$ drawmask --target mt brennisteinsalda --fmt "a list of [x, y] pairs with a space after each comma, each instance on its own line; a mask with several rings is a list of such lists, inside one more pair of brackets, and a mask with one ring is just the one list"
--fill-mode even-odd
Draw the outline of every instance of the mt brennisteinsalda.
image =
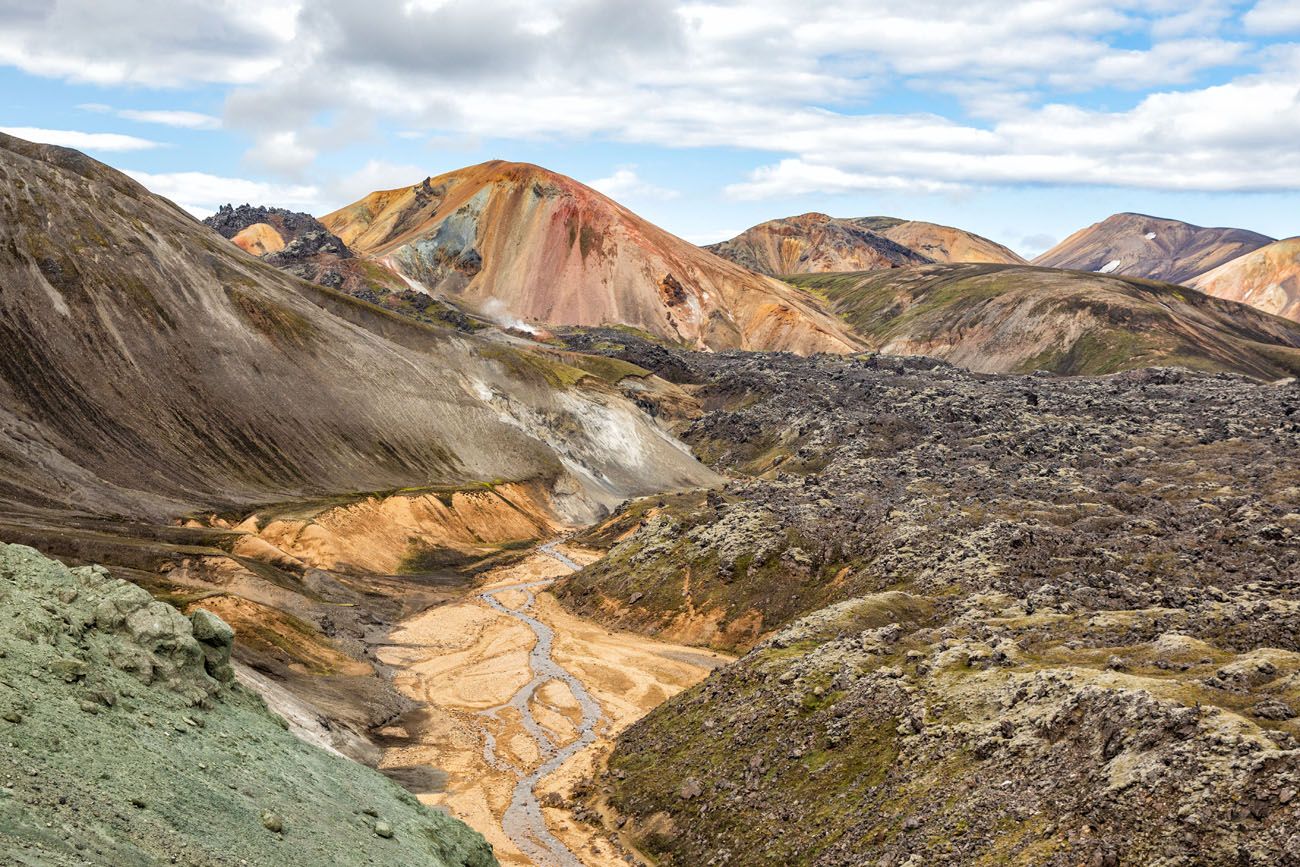
[[589, 187], [536, 166], [495, 161], [430, 178], [406, 188], [374, 193], [321, 219], [324, 224], [357, 252], [383, 263], [433, 294], [449, 297], [492, 317], [517, 320], [526, 327], [565, 325], [589, 326], [625, 324], [691, 347], [761, 349], [801, 352], [848, 352], [860, 347], [849, 331], [799, 292], [710, 254], [650, 224]]
[[1212, 16], [1164, 4], [968, 4], [550, 3], [137, 3], [9, 3], [0, 38], [6, 125], [0, 129], [0, 865], [22, 867], [990, 867], [1300, 867], [1300, 250], [1295, 215], [1293, 23], [1284, 3], [1216, 4]]

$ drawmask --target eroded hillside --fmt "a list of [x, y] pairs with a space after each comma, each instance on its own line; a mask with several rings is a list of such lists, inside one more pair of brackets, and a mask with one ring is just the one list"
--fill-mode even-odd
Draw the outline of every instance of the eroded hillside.
[[851, 220], [836, 219], [824, 214], [811, 213], [793, 217], [774, 220], [752, 227], [737, 237], [706, 247], [709, 251], [758, 273], [776, 276], [788, 274], [855, 271], [906, 267], [932, 263], [933, 259]]
[[1289, 238], [1265, 246], [1230, 261], [1193, 279], [1189, 285], [1210, 295], [1244, 303], [1273, 314], [1300, 321], [1300, 238]]
[[763, 222], [728, 240], [710, 245], [706, 249], [756, 272], [775, 276], [795, 274], [861, 271], [910, 267], [935, 263], [978, 263], [1025, 264], [1025, 260], [1009, 249], [979, 235], [952, 227], [888, 217], [836, 218], [817, 212]]

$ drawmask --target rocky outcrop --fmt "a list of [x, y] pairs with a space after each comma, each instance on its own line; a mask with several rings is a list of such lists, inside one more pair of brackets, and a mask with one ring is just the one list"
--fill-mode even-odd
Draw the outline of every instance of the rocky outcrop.
[[70, 569], [22, 546], [0, 544], [0, 703], [0, 764], [9, 769], [0, 788], [0, 847], [15, 864], [180, 864], [272, 863], [289, 865], [415, 863], [452, 867], [487, 867], [497, 862], [481, 836], [441, 812], [429, 810], [378, 773], [300, 741], [255, 696], [232, 684], [229, 663], [233, 632], [218, 617], [202, 609], [189, 618], [134, 585], [112, 578], [101, 566]]
[[1205, 228], [1178, 221], [1131, 213], [1120, 213], [1077, 232], [1033, 260], [1033, 265], [1139, 277], [1182, 284], [1231, 260], [1271, 243], [1274, 239], [1251, 231], [1232, 228]]
[[783, 350], [801, 353], [854, 351], [859, 345], [849, 331], [808, 296], [715, 256], [652, 225], [591, 188], [536, 166], [495, 161], [426, 179], [415, 186], [374, 193], [321, 219], [356, 251], [403, 274], [416, 287], [521, 332], [545, 326], [629, 325], [672, 342], [697, 347]]
[[[286, 244], [313, 232], [328, 232], [322, 224], [309, 214], [273, 207], [251, 205], [247, 203], [236, 207], [231, 204], [222, 205], [216, 213], [204, 219], [204, 223], [228, 239], [235, 239], [251, 228], [258, 226], [267, 226], [278, 235], [282, 244]], [[340, 256], [350, 255], [340, 241]]]
[[484, 322], [467, 315], [454, 305], [415, 288], [399, 274], [379, 263], [357, 259], [343, 241], [310, 215], [273, 207], [242, 205], [236, 208], [228, 204], [203, 221], [245, 251], [290, 274], [387, 309], [419, 322], [471, 333], [485, 327]]
[[[1181, 685], [1152, 664], [1156, 644], [1128, 647], [1117, 671], [1091, 659], [1083, 666], [1024, 652], [1016, 636], [993, 634], [981, 640], [944, 637], [961, 629], [923, 620], [853, 621], [852, 614], [876, 609], [878, 597], [865, 597], [830, 631], [820, 622], [787, 630], [624, 733], [610, 763], [611, 800], [660, 864], [695, 864], [718, 858], [735, 865], [800, 862], [820, 865], [1026, 863], [1039, 865], [1192, 863], [1213, 865], [1286, 863], [1300, 840], [1300, 754], [1290, 727], [1181, 697]], [[1297, 655], [1291, 654], [1275, 684], [1294, 676]], [[815, 651], [798, 649], [817, 640]]]
[[1276, 379], [1300, 372], [1300, 331], [1295, 324], [1244, 305], [1223, 301], [1182, 287], [1127, 277], [1023, 266], [989, 265], [935, 265], [901, 270], [845, 274], [799, 275], [788, 280], [819, 295], [879, 351], [896, 355], [927, 355], [982, 372], [1030, 372], [1038, 369], [1063, 374], [1095, 375], [1157, 365], [1178, 365], [1204, 370], [1237, 372], [1263, 379]]

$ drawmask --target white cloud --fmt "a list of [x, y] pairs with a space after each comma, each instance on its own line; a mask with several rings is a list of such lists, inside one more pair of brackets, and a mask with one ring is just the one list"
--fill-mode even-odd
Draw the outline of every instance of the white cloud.
[[157, 87], [172, 87], [195, 82], [251, 82], [261, 80], [282, 62], [282, 51], [293, 42], [299, 2], [282, 0], [225, 0], [219, 4], [203, 0], [61, 0], [53, 2], [8, 3], [4, 10], [4, 27], [0, 31], [0, 62], [33, 74], [99, 84], [138, 84]]
[[1150, 29], [1152, 35], [1157, 39], [1167, 39], [1192, 35], [1202, 35], [1217, 32], [1236, 15], [1240, 0], [1163, 0], [1162, 4], [1153, 3], [1151, 7], [1162, 6], [1158, 11], [1166, 13], [1153, 20]]
[[[1291, 146], [1300, 134], [1296, 100], [1300, 69], [1281, 47], [1250, 46], [1224, 37], [1240, 3], [1230, 0], [933, 0], [804, 0], [551, 0], [540, 10], [533, 0], [240, 0], [64, 0], [58, 4], [28, 3], [7, 18], [0, 39], [0, 60], [42, 75], [164, 86], [207, 80], [237, 83], [226, 104], [223, 124], [254, 139], [246, 163], [291, 179], [306, 178], [320, 154], [372, 136], [384, 121], [404, 130], [427, 130], [430, 140], [600, 140], [676, 148], [711, 147], [760, 151], [764, 165], [730, 190], [748, 197], [824, 191], [958, 190], [971, 186], [1027, 183], [1116, 184], [1156, 189], [1239, 190], [1300, 188]], [[1262, 0], [1244, 18], [1244, 27], [1261, 32], [1290, 27], [1297, 3]], [[1068, 104], [1074, 94], [1099, 90], [1166, 90], [1111, 111]], [[867, 112], [902, 90], [918, 105], [933, 93], [948, 116]], [[652, 195], [632, 168], [595, 181], [618, 195]], [[1198, 85], [1208, 70], [1256, 64], [1259, 71], [1216, 88]], [[948, 110], [954, 97], [967, 111]]]
[[1048, 76], [1050, 84], [1073, 89], [1085, 89], [1104, 86], [1115, 86], [1139, 89], [1156, 85], [1186, 83], [1208, 67], [1229, 65], [1240, 59], [1247, 51], [1246, 44], [1214, 39], [1180, 39], [1163, 42], [1145, 50], [1112, 51], [1081, 69], [1055, 72]]
[[115, 112], [118, 117], [144, 123], [150, 123], [186, 129], [203, 130], [219, 129], [221, 125], [220, 118], [201, 113], [181, 110], [135, 110], [126, 109]]
[[727, 186], [726, 193], [736, 199], [757, 199], [775, 196], [793, 196], [811, 193], [892, 192], [953, 193], [964, 189], [963, 184], [913, 177], [849, 171], [834, 166], [811, 164], [799, 159], [786, 159], [773, 166], [763, 166], [753, 171], [748, 181]]
[[681, 196], [679, 191], [654, 185], [642, 179], [637, 173], [634, 166], [625, 166], [617, 169], [610, 176], [589, 181], [587, 185], [617, 201], [643, 199], [669, 200]]
[[101, 103], [84, 103], [77, 106], [79, 110], [100, 114], [111, 114], [118, 117], [136, 122], [157, 124], [179, 128], [202, 130], [213, 130], [221, 127], [221, 119], [214, 116], [191, 111], [177, 110], [150, 110], [116, 109], [113, 106]]
[[1194, 91], [1152, 94], [1126, 112], [1102, 112], [1057, 103], [983, 129], [932, 116], [897, 118], [836, 115], [815, 130], [768, 135], [772, 147], [799, 155], [756, 170], [747, 182], [730, 187], [731, 194], [746, 198], [875, 188], [896, 178], [913, 180], [919, 185], [1006, 185], [1027, 183], [1114, 186], [1164, 190], [1227, 191], [1300, 189], [1300, 165], [1292, 157], [1293, 143], [1300, 135], [1300, 89], [1291, 75], [1261, 76]]
[[270, 205], [321, 214], [322, 201], [319, 188], [311, 185], [284, 185], [239, 178], [225, 177], [199, 172], [153, 173], [125, 169], [127, 174], [153, 192], [173, 201], [197, 216], [206, 216], [216, 211], [219, 206], [227, 203], [240, 204], [244, 203]]
[[1300, 5], [1293, 0], [1261, 0], [1252, 9], [1243, 16], [1243, 23], [1247, 31], [1258, 34], [1273, 35], [1300, 33]]
[[283, 130], [259, 136], [254, 148], [246, 154], [246, 159], [252, 164], [270, 171], [297, 178], [313, 163], [318, 153], [316, 148], [306, 143], [303, 134], [295, 130]]
[[107, 152], [138, 151], [162, 147], [161, 143], [133, 136], [114, 133], [98, 133], [68, 130], [58, 130], [28, 127], [0, 127], [0, 132], [32, 141], [85, 150]]

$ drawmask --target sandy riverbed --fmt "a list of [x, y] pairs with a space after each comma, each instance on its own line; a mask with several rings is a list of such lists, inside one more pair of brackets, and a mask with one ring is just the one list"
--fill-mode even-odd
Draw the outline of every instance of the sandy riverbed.
[[[432, 608], [405, 621], [379, 656], [397, 670], [396, 683], [403, 692], [427, 705], [421, 713], [409, 715], [391, 730], [383, 767], [400, 770], [405, 781], [428, 780], [420, 800], [446, 809], [486, 835], [503, 864], [624, 865], [602, 830], [573, 821], [566, 808], [537, 806], [527, 788], [543, 799], [551, 791], [566, 797], [576, 781], [592, 774], [608, 749], [613, 736], [666, 699], [702, 679], [727, 657], [605, 628], [567, 613], [541, 586], [513, 588], [559, 577], [571, 571], [568, 563], [586, 564], [599, 556], [592, 552], [556, 545], [553, 556], [541, 550], [520, 563], [488, 574], [485, 583], [458, 601]], [[543, 764], [548, 769], [533, 786], [519, 786], [520, 777], [531, 778]], [[549, 647], [538, 647], [538, 634], [549, 636]]]

